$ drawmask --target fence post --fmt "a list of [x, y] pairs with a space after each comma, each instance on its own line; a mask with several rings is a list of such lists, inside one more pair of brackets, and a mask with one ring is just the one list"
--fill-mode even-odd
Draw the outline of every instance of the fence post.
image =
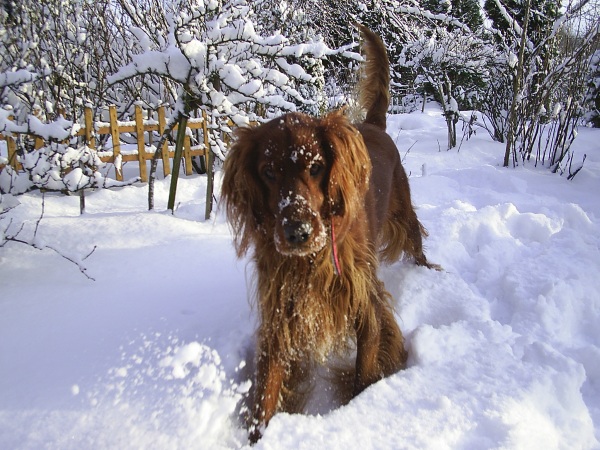
[[93, 118], [93, 110], [89, 107], [85, 107], [84, 110], [85, 137], [86, 144], [90, 149], [95, 149], [94, 125]]
[[205, 159], [205, 163], [208, 167], [208, 156], [210, 148], [210, 146], [208, 134], [207, 119], [207, 115], [205, 111], [203, 109], [202, 114], [202, 121], [203, 119], [202, 126], [205, 149], [204, 154]]
[[122, 162], [118, 164], [120, 153], [120, 140], [118, 124], [117, 117], [117, 110], [115, 105], [111, 105], [109, 108], [109, 112], [110, 130], [113, 146], [113, 163], [115, 167], [116, 181], [123, 181], [122, 166]]
[[146, 166], [144, 134], [144, 129], [142, 109], [140, 105], [135, 105], [135, 122], [137, 141], [138, 158], [139, 164], [140, 177], [142, 182], [147, 182], [147, 170]]
[[[18, 162], [17, 157], [17, 147], [15, 139], [12, 135], [8, 134], [5, 137], [7, 147], [8, 165], [12, 166], [15, 171], [22, 170], [22, 165]], [[9, 121], [13, 121], [15, 116], [9, 115], [8, 118]]]
[[189, 176], [193, 174], [193, 171], [190, 150], [191, 152], [191, 142], [190, 137], [187, 133], [186, 129], [186, 134], [184, 138], [184, 151], [185, 169], [185, 173], [188, 177]]
[[15, 140], [12, 136], [8, 135], [5, 138], [7, 143], [8, 163], [10, 165], [17, 171], [22, 170], [22, 165], [18, 162], [17, 157], [17, 148]]
[[[170, 165], [168, 144], [167, 139], [165, 139], [161, 150], [163, 166], [163, 174], [166, 178], [171, 172]], [[158, 109], [158, 114], [159, 132], [162, 137], [166, 127], [165, 109], [163, 104]]]
[[[32, 113], [34, 117], [43, 122], [43, 117], [41, 108], [38, 107], [40, 106], [34, 105]], [[34, 138], [34, 149], [39, 149], [43, 147], [44, 145], [44, 140], [39, 136], [35, 135]]]

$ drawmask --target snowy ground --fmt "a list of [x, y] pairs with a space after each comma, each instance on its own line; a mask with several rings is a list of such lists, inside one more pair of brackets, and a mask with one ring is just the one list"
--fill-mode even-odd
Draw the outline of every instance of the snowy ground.
[[[380, 270], [385, 283], [397, 300], [398, 319], [407, 338], [410, 354], [409, 368], [374, 385], [346, 406], [318, 415], [276, 415], [256, 449], [591, 449], [600, 447], [600, 130], [582, 129], [575, 145], [579, 159], [587, 152], [585, 167], [572, 182], [533, 165], [508, 169], [500, 167], [504, 146], [492, 142], [482, 130], [458, 151], [445, 151], [445, 124], [436, 111], [391, 117], [389, 130], [403, 154], [413, 145], [405, 160], [418, 213], [430, 233], [427, 245], [429, 259], [444, 266], [440, 273], [401, 262]], [[227, 449], [247, 446], [246, 435], [236, 417], [248, 383], [254, 319], [247, 287], [253, 274], [246, 261], [236, 261], [228, 228], [221, 213], [210, 222], [203, 222], [205, 179], [196, 175], [180, 181], [176, 215], [146, 211], [146, 187], [141, 185], [89, 193], [86, 215], [78, 216], [78, 197], [45, 195], [45, 213], [37, 234], [38, 242], [53, 245], [67, 255], [82, 259], [96, 245], [96, 251], [83, 262], [94, 282], [82, 275], [74, 265], [50, 250], [41, 251], [12, 242], [0, 250], [0, 449]], [[9, 212], [12, 233], [23, 222], [22, 239], [31, 236], [41, 209], [41, 195], [35, 192], [17, 197], [21, 205]], [[157, 205], [166, 205], [167, 182], [158, 182]]]

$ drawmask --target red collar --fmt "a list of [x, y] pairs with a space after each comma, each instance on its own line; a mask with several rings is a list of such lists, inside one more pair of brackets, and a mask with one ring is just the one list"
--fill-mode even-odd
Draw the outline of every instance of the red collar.
[[333, 263], [336, 274], [336, 275], [340, 276], [341, 274], [341, 270], [339, 261], [336, 241], [336, 237], [334, 227], [334, 222], [332, 217], [331, 224], [331, 233], [332, 249], [332, 253]]

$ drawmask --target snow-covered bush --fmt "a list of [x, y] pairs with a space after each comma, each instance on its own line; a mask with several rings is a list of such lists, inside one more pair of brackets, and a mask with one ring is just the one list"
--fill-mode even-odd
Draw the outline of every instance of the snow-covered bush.
[[94, 188], [123, 186], [138, 180], [136, 179], [125, 182], [121, 182], [108, 178], [99, 170], [106, 165], [100, 160], [96, 151], [86, 146], [75, 148], [65, 144], [57, 143], [50, 144], [26, 153], [18, 157], [24, 171], [17, 171], [10, 166], [6, 166], [0, 173], [0, 192], [4, 193], [19, 194], [34, 188], [52, 191], [75, 192], [88, 188]]
[[600, 128], [600, 50], [597, 50], [592, 56], [590, 62], [590, 71], [587, 80], [587, 85], [588, 89], [585, 100], [586, 102], [587, 112], [585, 118], [586, 122], [597, 128]]
[[[569, 36], [584, 16], [584, 10], [588, 0], [569, 3], [559, 12], [551, 2], [542, 2], [545, 7], [539, 10], [534, 2], [526, 2], [522, 8], [512, 11], [504, 7], [500, 8], [502, 21], [510, 24], [510, 32], [503, 30], [505, 39], [500, 45], [513, 57], [508, 59], [508, 72], [512, 85], [510, 91], [511, 96], [506, 124], [506, 146], [504, 158], [504, 166], [533, 158], [536, 163], [548, 164], [553, 172], [566, 173], [570, 176], [574, 176], [570, 169], [573, 157], [570, 147], [577, 134], [576, 129], [584, 113], [583, 104], [585, 92], [585, 75], [588, 71], [591, 54], [600, 31], [600, 22], [596, 19], [578, 33], [576, 46], [564, 45], [565, 36]], [[497, 7], [503, 6], [501, 0], [492, 0]], [[552, 13], [544, 14], [546, 6]]]
[[[16, 140], [16, 161], [12, 161], [0, 171], [0, 193], [19, 194], [35, 188], [54, 191], [75, 192], [88, 188], [109, 187], [127, 185], [138, 179], [130, 180], [123, 183], [105, 177], [100, 169], [106, 166], [100, 159], [96, 151], [86, 146], [72, 146], [63, 142], [69, 142], [80, 126], [59, 116], [57, 120], [49, 123], [44, 123], [35, 116], [29, 115], [21, 124], [12, 120], [11, 110], [0, 109], [0, 132], [9, 134], [14, 133], [20, 134], [21, 138]], [[30, 135], [43, 138], [48, 144], [36, 149], [25, 145], [28, 141], [25, 137]], [[21, 163], [22, 170], [14, 170], [15, 163]]]
[[0, 10], [0, 103], [13, 105], [16, 118], [23, 120], [37, 108], [40, 119], [53, 120], [60, 115], [77, 120], [82, 116], [84, 105], [91, 104], [97, 107], [109, 103], [120, 103], [121, 98], [116, 91], [107, 86], [106, 74], [114, 70], [115, 64], [129, 48], [119, 35], [120, 28], [115, 25], [114, 9], [109, 0], [86, 2], [74, 0], [23, 0], [4, 2]]
[[406, 43], [403, 47], [399, 60], [401, 66], [414, 77], [413, 82], [433, 91], [436, 99], [442, 106], [448, 128], [448, 148], [456, 147], [456, 125], [459, 115], [459, 109], [472, 108], [479, 105], [481, 96], [490, 77], [490, 70], [498, 56], [493, 47], [466, 28], [457, 28], [450, 31], [440, 27], [433, 30], [419, 30], [416, 39]]
[[[161, 41], [146, 39], [144, 51], [135, 56], [108, 79], [113, 84], [147, 74], [152, 74], [171, 80], [179, 85], [179, 108], [187, 114], [192, 110], [199, 109], [207, 114], [211, 131], [211, 147], [218, 157], [223, 158], [226, 148], [221, 132], [229, 121], [239, 124], [258, 119], [255, 106], [260, 105], [259, 109], [267, 114], [276, 114], [284, 110], [295, 110], [300, 105], [313, 105], [322, 101], [309, 86], [322, 82], [302, 65], [306, 60], [314, 66], [314, 60], [335, 53], [318, 39], [294, 43], [280, 33], [263, 36], [255, 29], [252, 3], [246, 0], [220, 1], [197, 0], [174, 2], [172, 14], [166, 16], [169, 32], [167, 38]], [[138, 39], [145, 39], [156, 30], [138, 30]], [[303, 92], [310, 93], [311, 97], [303, 97]]]
[[[32, 135], [38, 136], [46, 140], [51, 140], [62, 141], [69, 138], [79, 129], [79, 125], [60, 116], [56, 120], [46, 123], [34, 115], [26, 115], [22, 121], [14, 117], [14, 112], [12, 107], [8, 106], [0, 110], [0, 133]], [[20, 149], [22, 152], [28, 149]]]

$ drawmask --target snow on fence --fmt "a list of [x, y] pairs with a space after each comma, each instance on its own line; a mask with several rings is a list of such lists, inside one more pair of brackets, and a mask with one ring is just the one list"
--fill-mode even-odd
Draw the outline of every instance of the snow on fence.
[[[112, 150], [104, 148], [98, 151], [98, 155], [102, 162], [114, 164], [115, 170], [115, 179], [123, 182], [123, 176], [121, 168], [123, 162], [135, 161], [139, 162], [139, 173], [141, 181], [146, 182], [148, 177], [146, 162], [152, 159], [155, 149], [152, 145], [155, 138], [152, 132], [157, 132], [161, 136], [166, 127], [167, 123], [165, 107], [161, 106], [156, 109], [157, 119], [150, 118], [154, 112], [148, 111], [145, 115], [149, 118], [144, 119], [144, 112], [140, 105], [135, 105], [134, 121], [118, 121], [116, 107], [109, 106], [109, 122], [94, 122], [92, 108], [84, 108], [84, 126], [75, 126], [72, 136], [81, 137], [89, 148], [96, 150], [96, 137], [102, 135], [111, 135]], [[201, 131], [203, 136], [203, 142], [199, 145], [192, 146], [190, 133], [186, 133], [184, 141], [183, 154], [186, 175], [192, 175], [192, 157], [199, 156], [206, 157], [209, 146], [206, 119], [202, 118], [188, 118], [187, 129]], [[26, 136], [34, 140], [34, 147], [38, 149], [44, 146], [46, 142], [44, 138], [29, 132], [27, 133], [10, 133], [0, 134], [0, 140], [6, 140], [8, 164], [17, 170], [23, 170], [18, 158], [17, 145], [18, 140]], [[174, 155], [174, 146], [169, 146], [166, 140], [161, 151], [161, 156], [164, 176], [169, 175], [171, 170], [170, 160]], [[136, 141], [136, 149], [124, 149], [120, 138], [121, 134], [135, 135]], [[177, 130], [177, 124], [173, 131], [174, 136]], [[5, 166], [0, 164], [0, 171]]]

